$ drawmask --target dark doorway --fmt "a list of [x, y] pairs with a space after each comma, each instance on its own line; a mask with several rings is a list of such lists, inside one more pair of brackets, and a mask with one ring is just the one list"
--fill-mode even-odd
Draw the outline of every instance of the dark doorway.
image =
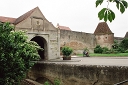
[[43, 51], [41, 50], [38, 51], [39, 56], [40, 54], [41, 60], [46, 60], [46, 56], [47, 52], [46, 53], [47, 49], [47, 45], [46, 41], [43, 37], [39, 36], [37, 36], [33, 38], [32, 37], [31, 41], [35, 41], [40, 47], [44, 49]]

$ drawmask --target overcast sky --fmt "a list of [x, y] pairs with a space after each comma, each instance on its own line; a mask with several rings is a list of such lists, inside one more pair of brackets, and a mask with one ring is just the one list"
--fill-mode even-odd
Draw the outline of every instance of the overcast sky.
[[[57, 24], [58, 23], [63, 26], [67, 26], [71, 28], [71, 30], [76, 31], [90, 33], [94, 33], [95, 30], [99, 22], [103, 22], [98, 19], [98, 13], [102, 7], [107, 7], [107, 5], [106, 0], [102, 5], [97, 8], [95, 6], [95, 1], [97, 0], [1, 0], [0, 11], [0, 16], [11, 17], [17, 18], [23, 14], [34, 8], [38, 6], [42, 12], [45, 17], [56, 26]], [[108, 22], [109, 27], [116, 37], [124, 37], [126, 33], [128, 30], [128, 8], [123, 15], [117, 9], [115, 5], [116, 4], [110, 4], [109, 7], [110, 8], [114, 11], [116, 15], [116, 19], [111, 23]]]

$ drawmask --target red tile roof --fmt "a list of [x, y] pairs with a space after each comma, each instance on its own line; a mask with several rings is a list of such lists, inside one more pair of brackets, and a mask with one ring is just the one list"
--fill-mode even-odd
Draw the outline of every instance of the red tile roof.
[[6, 22], [15, 23], [13, 22], [17, 19], [15, 18], [7, 17], [1, 16], [0, 17], [0, 22]]
[[65, 26], [61, 26], [58, 24], [57, 23], [57, 27], [63, 30], [70, 30], [71, 32], [71, 29], [70, 28]]
[[112, 32], [108, 26], [106, 22], [101, 22], [101, 24], [100, 22], [95, 30], [94, 34], [112, 34]]
[[39, 8], [37, 7], [33, 9], [22, 15], [18, 18], [16, 20], [14, 23], [15, 25], [19, 23], [29, 17], [33, 12], [36, 8]]
[[68, 27], [64, 26], [57, 26], [61, 29], [64, 30], [70, 30], [70, 31], [72, 30]]

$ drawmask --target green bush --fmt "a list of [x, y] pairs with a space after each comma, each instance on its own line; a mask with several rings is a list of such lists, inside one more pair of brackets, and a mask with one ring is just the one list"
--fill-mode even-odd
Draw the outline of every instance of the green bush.
[[118, 41], [115, 40], [113, 45], [112, 46], [113, 49], [118, 49], [119, 45]]
[[61, 49], [63, 55], [66, 56], [72, 55], [71, 54], [73, 51], [73, 49], [67, 46], [62, 47], [62, 51]]
[[47, 81], [43, 84], [45, 85], [49, 85], [51, 84]]
[[102, 53], [103, 51], [103, 50], [100, 45], [97, 45], [94, 49], [94, 53]]
[[124, 53], [128, 53], [128, 49], [124, 51], [126, 52]]
[[128, 38], [126, 38], [122, 40], [120, 44], [120, 48], [121, 47], [125, 50], [127, 50], [128, 48]]
[[61, 83], [59, 79], [55, 79], [54, 81], [54, 85], [60, 85]]
[[106, 47], [104, 47], [102, 48], [103, 52], [101, 53], [107, 54], [105, 53], [109, 53], [109, 49]]
[[[61, 83], [59, 79], [55, 79], [54, 82], [54, 84], [53, 85], [60, 85]], [[43, 84], [46, 85], [51, 85], [53, 84], [51, 84], [47, 81]]]
[[115, 54], [119, 53], [117, 49], [113, 49], [113, 48], [109, 50], [109, 54], [112, 53], [110, 54]]
[[120, 53], [124, 53], [125, 51], [126, 50], [122, 47], [118, 47], [117, 51]]

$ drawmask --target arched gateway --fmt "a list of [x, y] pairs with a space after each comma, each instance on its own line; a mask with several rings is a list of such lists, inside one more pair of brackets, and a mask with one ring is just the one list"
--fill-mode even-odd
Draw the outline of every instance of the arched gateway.
[[46, 19], [38, 7], [37, 7], [33, 9], [24, 14], [16, 19], [14, 23], [13, 21], [13, 24], [15, 27], [16, 32], [18, 29], [18, 31], [20, 30], [27, 31], [28, 41], [33, 41], [37, 42], [37, 44], [45, 50], [41, 51], [38, 51], [39, 54], [42, 60], [56, 59], [56, 58], [60, 57], [60, 30], [57, 28], [53, 26], [53, 24]]
[[45, 39], [43, 37], [39, 36], [35, 36], [35, 37], [31, 39], [31, 41], [35, 41], [40, 47], [44, 49], [43, 51], [41, 50], [38, 51], [39, 54], [41, 58], [41, 60], [47, 60], [47, 54], [48, 56], [47, 51], [48, 47], [47, 49], [47, 43]]

